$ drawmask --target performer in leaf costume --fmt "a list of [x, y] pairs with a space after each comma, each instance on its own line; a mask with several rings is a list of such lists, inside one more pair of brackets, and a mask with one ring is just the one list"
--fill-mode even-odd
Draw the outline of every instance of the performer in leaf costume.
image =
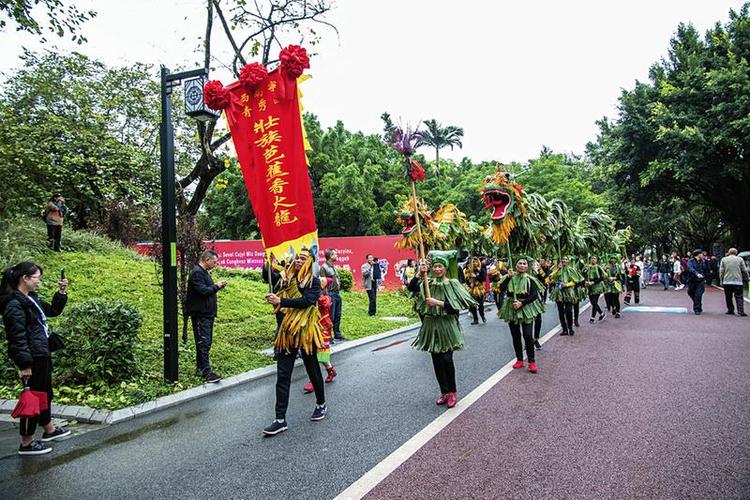
[[478, 313], [481, 318], [483, 323], [486, 323], [484, 308], [484, 298], [486, 293], [485, 288], [485, 281], [487, 277], [487, 271], [481, 261], [478, 257], [473, 257], [467, 262], [463, 271], [464, 279], [464, 286], [471, 296], [477, 302], [477, 306], [470, 307], [469, 310], [473, 318], [472, 325], [478, 324]]
[[428, 257], [431, 262], [429, 282], [430, 298], [426, 297], [422, 279], [428, 269], [427, 262], [420, 263], [420, 272], [409, 282], [408, 289], [417, 295], [417, 307], [423, 319], [419, 333], [412, 346], [431, 353], [434, 369], [441, 393], [436, 402], [439, 405], [447, 404], [448, 408], [455, 407], [457, 400], [453, 351], [462, 349], [464, 345], [464, 338], [460, 328], [458, 315], [460, 311], [476, 305], [476, 303], [455, 277], [457, 276], [456, 250], [452, 251], [430, 251]]
[[559, 267], [552, 271], [549, 279], [553, 286], [551, 296], [552, 300], [557, 303], [558, 314], [562, 328], [561, 335], [574, 335], [574, 328], [573, 305], [580, 300], [576, 286], [585, 280], [574, 266], [570, 264], [570, 257], [563, 256]]
[[623, 284], [625, 279], [622, 267], [618, 262], [619, 256], [613, 255], [609, 257], [609, 262], [605, 267], [605, 283], [604, 291], [607, 308], [613, 314], [615, 318], [620, 318], [620, 295], [623, 289]]
[[605, 282], [606, 272], [603, 267], [599, 265], [597, 256], [593, 256], [590, 260], [590, 264], [585, 270], [586, 285], [590, 302], [592, 307], [590, 322], [593, 324], [598, 313], [598, 320], [603, 321], [606, 315], [599, 305], [599, 297], [605, 292]]
[[507, 322], [512, 336], [514, 348], [517, 360], [512, 368], [517, 369], [524, 367], [522, 339], [525, 345], [530, 373], [538, 373], [534, 355], [535, 345], [532, 333], [533, 323], [538, 316], [544, 312], [544, 307], [540, 300], [540, 287], [536, 279], [528, 273], [528, 267], [529, 258], [522, 256], [517, 259], [515, 269], [500, 285], [501, 291], [505, 292], [506, 297], [498, 313], [499, 317]]

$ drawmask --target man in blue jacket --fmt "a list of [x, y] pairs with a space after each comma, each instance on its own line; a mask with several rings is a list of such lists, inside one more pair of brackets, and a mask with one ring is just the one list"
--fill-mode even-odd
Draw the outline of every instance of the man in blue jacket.
[[198, 265], [194, 266], [189, 277], [185, 305], [185, 313], [190, 316], [196, 344], [196, 356], [197, 368], [207, 383], [215, 383], [220, 381], [221, 377], [212, 371], [209, 360], [209, 352], [211, 347], [214, 321], [217, 314], [217, 292], [225, 287], [228, 282], [224, 281], [214, 284], [209, 272], [218, 265], [218, 254], [210, 249], [201, 254]]
[[705, 288], [706, 279], [709, 274], [709, 270], [706, 263], [703, 259], [703, 253], [701, 249], [695, 249], [692, 253], [693, 257], [688, 262], [689, 281], [688, 288], [688, 294], [693, 302], [693, 310], [696, 315], [702, 314], [702, 298]]

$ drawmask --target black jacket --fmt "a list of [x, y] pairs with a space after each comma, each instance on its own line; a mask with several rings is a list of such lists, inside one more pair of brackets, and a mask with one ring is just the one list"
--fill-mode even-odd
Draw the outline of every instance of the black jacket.
[[47, 317], [52, 317], [60, 315], [64, 308], [67, 301], [67, 295], [57, 292], [53, 297], [51, 305], [39, 299], [36, 293], [32, 293], [26, 296], [15, 290], [6, 301], [2, 309], [4, 326], [8, 343], [8, 355], [20, 369], [32, 367], [34, 357], [50, 357], [48, 339], [45, 333], [41, 315], [38, 308], [30, 301], [34, 300], [41, 308]]
[[282, 298], [281, 300], [280, 307], [285, 308], [292, 308], [303, 309], [314, 305], [317, 306], [318, 299], [322, 292], [322, 290], [319, 278], [314, 277], [309, 287], [299, 288], [299, 289], [302, 296], [298, 298]]
[[191, 272], [189, 277], [185, 305], [185, 311], [187, 315], [205, 317], [215, 317], [217, 314], [217, 292], [219, 289], [218, 285], [215, 285], [209, 273], [199, 265], [195, 265]]

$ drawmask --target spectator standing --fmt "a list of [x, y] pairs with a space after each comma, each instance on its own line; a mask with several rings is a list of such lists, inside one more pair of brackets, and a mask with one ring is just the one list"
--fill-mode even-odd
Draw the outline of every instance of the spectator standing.
[[639, 285], [640, 285], [639, 289], [645, 287], [644, 276], [644, 263], [641, 255], [636, 256], [636, 261], [635, 263], [639, 270]]
[[703, 252], [699, 249], [693, 250], [693, 258], [688, 261], [688, 273], [689, 277], [688, 290], [688, 294], [693, 302], [693, 310], [696, 315], [702, 314], [702, 298], [705, 288], [705, 282], [709, 272], [706, 262], [703, 259]]
[[402, 268], [400, 277], [402, 282], [406, 287], [408, 284], [414, 276], [416, 272], [415, 264], [413, 259], [408, 259], [406, 265]]
[[672, 264], [668, 260], [666, 255], [662, 255], [662, 257], [658, 264], [657, 270], [659, 277], [659, 282], [664, 286], [663, 290], [668, 290], [670, 282], [670, 274], [673, 268]]
[[[47, 394], [47, 409], [35, 417], [21, 417], [20, 424], [21, 443], [18, 450], [18, 455], [40, 455], [53, 451], [43, 443], [69, 436], [71, 431], [64, 428], [56, 428], [51, 421], [51, 410], [53, 396], [52, 383], [52, 361], [49, 343], [50, 329], [46, 318], [60, 315], [67, 301], [67, 279], [60, 280], [58, 290], [54, 295], [50, 305], [39, 298], [36, 292], [40, 285], [43, 270], [32, 262], [22, 262], [5, 270], [0, 285], [0, 305], [8, 346], [8, 354], [18, 368], [20, 376], [32, 391], [39, 391]], [[38, 424], [45, 428], [41, 441], [33, 439]]]
[[68, 212], [64, 199], [60, 193], [55, 193], [51, 198], [45, 210], [45, 220], [47, 227], [48, 238], [50, 246], [55, 252], [61, 252], [61, 235], [64, 219]]
[[675, 255], [673, 258], [672, 267], [673, 265], [673, 279], [675, 283], [675, 290], [682, 290], [685, 286], [682, 282], [681, 278], [682, 270], [682, 265], [679, 256]]
[[330, 318], [333, 324], [333, 340], [346, 340], [340, 330], [340, 324], [342, 313], [342, 299], [340, 293], [340, 281], [337, 270], [334, 265], [337, 259], [337, 253], [331, 249], [327, 249], [324, 254], [325, 256], [325, 262], [320, 270], [320, 276], [327, 278], [328, 283], [327, 288], [328, 295], [331, 299]]
[[192, 269], [188, 281], [188, 286], [185, 303], [185, 313], [190, 316], [196, 345], [196, 356], [197, 370], [207, 383], [215, 383], [220, 381], [221, 377], [212, 371], [209, 359], [209, 354], [212, 342], [214, 320], [217, 314], [217, 292], [225, 288], [228, 282], [224, 281], [214, 284], [209, 272], [218, 265], [218, 254], [210, 249], [201, 254], [198, 264]]
[[637, 262], [631, 262], [626, 268], [626, 293], [624, 298], [624, 302], [629, 305], [631, 300], [631, 293], [634, 294], [634, 300], [635, 304], [639, 304], [640, 300], [640, 269], [637, 264]]
[[363, 287], [367, 292], [369, 300], [368, 315], [371, 316], [375, 316], [376, 312], [376, 299], [378, 287], [378, 283], [381, 278], [381, 271], [376, 259], [375, 259], [371, 253], [366, 256], [367, 262], [361, 266], [361, 271], [363, 279]]
[[743, 317], [748, 315], [744, 312], [743, 295], [743, 288], [747, 283], [750, 276], [741, 258], [737, 256], [738, 252], [736, 248], [730, 248], [727, 255], [721, 261], [719, 268], [719, 280], [724, 289], [725, 298], [727, 309], [726, 314], [731, 315], [735, 314], [735, 309], [732, 303], [732, 296], [734, 298], [738, 315]]

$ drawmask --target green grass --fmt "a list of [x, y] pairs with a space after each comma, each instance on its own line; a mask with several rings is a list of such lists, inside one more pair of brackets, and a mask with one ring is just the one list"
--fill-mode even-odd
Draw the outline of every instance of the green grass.
[[[33, 259], [45, 269], [41, 294], [47, 301], [55, 289], [60, 269], [64, 267], [69, 281], [69, 307], [91, 298], [122, 299], [137, 307], [144, 314], [144, 323], [139, 333], [137, 353], [142, 375], [117, 385], [93, 384], [86, 386], [55, 386], [57, 403], [82, 405], [98, 408], [115, 409], [146, 401], [203, 383], [195, 372], [195, 353], [192, 331], [188, 330], [188, 343], [179, 342], [179, 364], [180, 382], [174, 385], [163, 382], [162, 290], [157, 283], [153, 262], [105, 240], [100, 245], [92, 244], [92, 237], [65, 231], [62, 247], [76, 249], [74, 238], [86, 242], [85, 251], [70, 251], [55, 253], [37, 249], [29, 252], [18, 248], [14, 253]], [[271, 364], [271, 358], [258, 352], [271, 347], [276, 322], [270, 306], [262, 300], [268, 288], [253, 273], [217, 270], [228, 283], [227, 288], [219, 293], [219, 313], [215, 324], [211, 360], [213, 368], [225, 377]], [[367, 316], [368, 299], [365, 293], [343, 292], [342, 333], [352, 340], [386, 331], [414, 322], [410, 300], [399, 293], [383, 293], [378, 296], [378, 316], [405, 316], [411, 318], [403, 321], [391, 321]], [[16, 398], [21, 386], [13, 383], [0, 384], [0, 398], [11, 399]], [[53, 327], [60, 319], [54, 319]]]

